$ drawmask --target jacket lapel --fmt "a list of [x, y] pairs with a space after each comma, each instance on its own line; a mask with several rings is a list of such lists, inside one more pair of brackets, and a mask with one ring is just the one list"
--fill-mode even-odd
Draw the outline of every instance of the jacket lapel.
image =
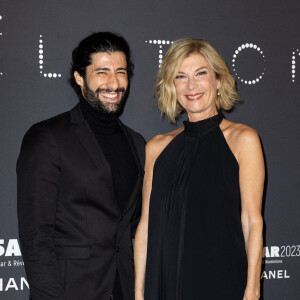
[[132, 137], [129, 133], [125, 125], [119, 120], [119, 123], [122, 130], [129, 144], [132, 153], [136, 162], [138, 170], [138, 175], [136, 183], [133, 189], [125, 207], [123, 214], [125, 214], [131, 207], [135, 202], [137, 199], [137, 195], [140, 191], [142, 182], [143, 174], [143, 167], [138, 155], [137, 151], [136, 146]]
[[[106, 184], [109, 184], [109, 187], [114, 195], [114, 198], [116, 198], [113, 181], [112, 177], [111, 168], [99, 144], [90, 127], [88, 123], [84, 118], [79, 105], [77, 105], [70, 111], [71, 117], [71, 122], [77, 125], [75, 132], [80, 142], [85, 149], [97, 168], [103, 173], [107, 174], [107, 180]], [[116, 200], [116, 206], [120, 209]]]
[[[70, 111], [71, 117], [71, 122], [77, 125], [75, 132], [79, 139], [81, 143], [99, 170], [107, 174], [108, 182], [116, 200], [116, 196], [112, 176], [111, 169], [109, 164], [101, 148], [88, 123], [85, 119], [78, 104]], [[137, 151], [136, 146], [132, 137], [128, 131], [125, 125], [119, 120], [120, 126], [128, 142], [136, 163], [138, 171], [138, 175], [136, 183], [128, 200], [123, 213], [124, 214], [130, 209], [137, 199], [137, 195], [140, 191], [142, 182], [143, 174], [143, 167], [138, 155]], [[120, 210], [119, 204], [115, 201], [116, 205]]]
[[118, 121], [123, 132], [128, 142], [133, 155], [137, 165], [138, 169], [138, 173], [141, 175], [143, 172], [143, 167], [138, 155], [137, 151], [136, 146], [132, 137], [129, 133], [125, 125], [119, 120]]

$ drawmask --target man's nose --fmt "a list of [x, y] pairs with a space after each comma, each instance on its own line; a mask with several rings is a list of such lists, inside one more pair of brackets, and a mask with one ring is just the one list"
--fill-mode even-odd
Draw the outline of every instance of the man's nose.
[[117, 74], [110, 74], [109, 78], [108, 79], [108, 84], [107, 84], [109, 89], [116, 90], [118, 87], [119, 89], [119, 81], [116, 75]]

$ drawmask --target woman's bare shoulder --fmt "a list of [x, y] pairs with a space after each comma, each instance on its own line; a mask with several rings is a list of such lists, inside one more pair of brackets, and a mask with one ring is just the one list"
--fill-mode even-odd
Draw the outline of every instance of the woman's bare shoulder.
[[247, 152], [254, 148], [261, 148], [260, 140], [259, 136], [256, 130], [245, 124], [232, 122], [226, 119], [225, 118], [221, 124], [221, 129], [228, 144], [238, 160], [242, 152]]
[[155, 136], [148, 141], [146, 145], [146, 156], [150, 159], [154, 161], [156, 160], [156, 159], [165, 148], [177, 135], [183, 131], [184, 127], [180, 127], [170, 132], [164, 134], [160, 134]]
[[226, 119], [224, 119], [221, 125], [221, 129], [224, 135], [229, 138], [233, 141], [239, 143], [243, 143], [242, 144], [250, 142], [259, 138], [257, 133], [256, 130], [245, 124], [232, 122]]

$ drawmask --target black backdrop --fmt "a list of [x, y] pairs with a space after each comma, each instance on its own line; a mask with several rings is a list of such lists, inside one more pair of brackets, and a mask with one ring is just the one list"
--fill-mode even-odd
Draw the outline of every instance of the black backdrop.
[[[0, 299], [28, 299], [28, 289], [17, 238], [16, 197], [16, 184], [15, 165], [24, 133], [34, 123], [72, 108], [77, 102], [77, 97], [68, 82], [71, 52], [81, 39], [94, 31], [109, 31], [121, 33], [131, 45], [136, 66], [129, 99], [121, 119], [127, 124], [141, 133], [148, 139], [154, 135], [171, 130], [174, 126], [169, 125], [166, 119], [161, 118], [152, 94], [160, 59], [172, 41], [184, 37], [200, 37], [211, 41], [225, 58], [237, 81], [239, 91], [244, 101], [231, 113], [226, 115], [230, 120], [245, 123], [255, 128], [261, 136], [267, 165], [267, 177], [264, 207], [265, 231], [265, 251], [263, 279], [264, 300], [295, 300], [300, 298], [300, 229], [299, 222], [300, 210], [299, 141], [300, 75], [297, 71], [300, 65], [300, 40], [299, 13], [300, 5], [298, 0], [249, 1], [219, 0], [170, 0], [164, 1], [114, 0], [110, 1], [78, 0], [19, 1], [13, 0], [1, 0], [0, 8], [0, 178]], [[218, 254], [222, 256], [222, 244]], [[185, 116], [178, 121], [179, 126]]]

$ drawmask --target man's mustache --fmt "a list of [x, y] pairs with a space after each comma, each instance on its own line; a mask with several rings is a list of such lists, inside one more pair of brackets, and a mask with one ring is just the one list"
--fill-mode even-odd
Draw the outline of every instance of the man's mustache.
[[111, 93], [109, 92], [118, 93], [120, 92], [121, 93], [125, 93], [126, 89], [125, 91], [125, 88], [119, 87], [121, 88], [118, 88], [114, 90], [110, 89], [98, 88], [96, 91], [97, 95], [98, 94], [102, 92], [104, 92]]

